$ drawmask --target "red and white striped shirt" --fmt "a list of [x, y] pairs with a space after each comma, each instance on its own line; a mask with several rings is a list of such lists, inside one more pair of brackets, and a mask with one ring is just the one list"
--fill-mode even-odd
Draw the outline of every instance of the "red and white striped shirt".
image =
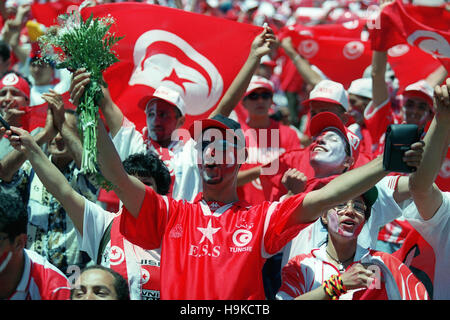
[[[355, 257], [355, 261], [351, 265], [347, 267], [347, 271], [354, 263], [360, 263], [366, 266], [370, 270], [375, 271], [375, 278], [379, 280], [371, 284], [370, 288], [362, 288], [349, 290], [338, 299], [343, 300], [428, 300], [429, 297], [424, 285], [416, 278], [408, 267], [399, 260], [389, 254], [372, 250], [363, 249], [362, 247], [358, 247]], [[329, 279], [333, 275], [340, 275], [339, 271], [334, 265], [330, 263], [326, 257], [326, 244], [317, 249], [313, 249], [309, 254], [302, 254], [292, 258], [289, 262], [282, 270], [282, 284], [277, 296], [278, 299], [286, 300], [293, 299], [317, 288], [321, 286], [324, 281]]]
[[23, 274], [15, 292], [7, 300], [70, 300], [70, 285], [66, 276], [57, 268], [48, 262], [45, 258], [33, 251], [24, 249], [24, 258], [25, 260]]

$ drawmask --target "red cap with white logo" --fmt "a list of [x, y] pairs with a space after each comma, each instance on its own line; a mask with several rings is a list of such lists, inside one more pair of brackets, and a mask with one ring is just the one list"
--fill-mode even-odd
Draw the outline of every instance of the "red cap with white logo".
[[341, 132], [346, 139], [350, 146], [351, 155], [354, 159], [354, 163], [358, 159], [360, 146], [360, 140], [358, 136], [345, 127], [342, 121], [338, 116], [333, 113], [329, 112], [320, 112], [311, 119], [309, 128], [311, 136], [314, 137], [318, 135], [325, 130], [329, 128], [334, 128]]
[[180, 111], [183, 116], [185, 115], [185, 105], [184, 101], [179, 92], [170, 88], [163, 86], [159, 86], [152, 95], [147, 95], [143, 97], [140, 101], [138, 105], [141, 108], [145, 110], [149, 102], [156, 98], [163, 100], [173, 105]]
[[244, 96], [245, 97], [246, 96], [257, 89], [263, 88], [273, 93], [274, 89], [274, 85], [273, 85], [272, 81], [260, 76], [254, 75], [252, 78]]
[[7, 73], [0, 81], [0, 90], [4, 88], [5, 87], [13, 87], [17, 89], [29, 100], [30, 94], [30, 87], [27, 81], [23, 78], [14, 73]]
[[403, 95], [407, 94], [409, 96], [416, 96], [422, 98], [427, 101], [431, 109], [433, 109], [433, 88], [424, 80], [420, 80], [416, 82], [409, 85], [404, 89], [403, 94]]
[[329, 80], [321, 80], [314, 88], [310, 93], [309, 99], [302, 102], [302, 105], [307, 106], [312, 101], [320, 101], [329, 102], [341, 105], [347, 112], [349, 108], [348, 95], [345, 89], [342, 84]]

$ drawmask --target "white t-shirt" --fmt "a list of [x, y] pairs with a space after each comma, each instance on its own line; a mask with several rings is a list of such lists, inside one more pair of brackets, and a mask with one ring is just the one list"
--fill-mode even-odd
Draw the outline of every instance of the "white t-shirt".
[[[130, 296], [132, 300], [148, 300], [159, 299], [160, 295], [159, 290], [149, 290], [146, 286], [148, 279], [144, 279], [146, 274], [145, 266], [151, 266], [159, 268], [160, 264], [160, 249], [152, 250], [145, 250], [131, 243], [124, 238], [124, 253], [126, 258], [127, 276], [130, 289]], [[100, 243], [106, 230], [114, 218], [120, 214], [115, 214], [104, 210], [98, 205], [85, 199], [85, 205], [83, 229], [83, 238], [78, 232], [78, 242], [81, 250], [85, 251], [92, 260], [96, 262], [99, 254]], [[105, 247], [102, 255], [100, 264], [109, 268], [111, 267], [111, 240], [109, 240]]]
[[[379, 181], [376, 185], [378, 192], [378, 197], [372, 207], [371, 215], [364, 225], [358, 237], [358, 245], [365, 249], [370, 248], [375, 248], [380, 228], [389, 222], [401, 216], [402, 211], [393, 197], [397, 181], [400, 176], [388, 176]], [[322, 224], [319, 218], [316, 221], [301, 231], [291, 242], [287, 244], [283, 250], [282, 266], [286, 265], [290, 259], [300, 254], [306, 254], [310, 253], [312, 249], [317, 248], [326, 241], [328, 233], [326, 229]]]
[[443, 192], [443, 201], [440, 207], [433, 217], [427, 221], [423, 220], [418, 211], [416, 206], [413, 202], [403, 211], [403, 215], [407, 220], [420, 234], [429, 244], [433, 249], [435, 253], [435, 271], [433, 285], [433, 299], [450, 299], [450, 235], [450, 192]]
[[[189, 201], [193, 201], [196, 196], [201, 190], [201, 181], [197, 163], [197, 152], [195, 148], [195, 142], [192, 138], [185, 142], [181, 141], [174, 141], [169, 147], [170, 160], [162, 159], [168, 168], [171, 175], [175, 177], [172, 193], [172, 197], [177, 200], [183, 199]], [[126, 118], [121, 128], [112, 140], [122, 161], [126, 159], [129, 155], [137, 153], [146, 153], [148, 150], [142, 134], [136, 130], [135, 125], [128, 120]], [[158, 150], [153, 150], [158, 154]]]

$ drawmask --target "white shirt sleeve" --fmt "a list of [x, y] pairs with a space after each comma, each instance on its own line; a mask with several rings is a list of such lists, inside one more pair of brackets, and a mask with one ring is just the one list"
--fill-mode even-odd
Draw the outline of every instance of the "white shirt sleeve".
[[114, 145], [122, 161], [124, 161], [129, 155], [137, 153], [142, 153], [146, 151], [144, 140], [142, 134], [137, 131], [135, 125], [127, 119], [125, 117], [123, 123], [120, 129], [117, 133], [112, 139]]
[[175, 177], [174, 188], [173, 186], [172, 197], [177, 200], [183, 199], [192, 202], [200, 191], [202, 186], [197, 161], [197, 154], [194, 140], [190, 139], [179, 152], [176, 152], [172, 160]]
[[403, 212], [403, 215], [408, 221], [422, 236], [437, 252], [441, 252], [438, 250], [444, 245], [450, 245], [450, 240], [449, 236], [450, 228], [450, 192], [443, 192], [443, 201], [440, 207], [432, 218], [428, 220], [423, 219], [417, 209], [415, 203], [411, 203]]
[[101, 240], [105, 231], [108, 227], [111, 222], [116, 215], [113, 213], [105, 210], [98, 205], [85, 199], [85, 205], [83, 227], [83, 237], [77, 231], [77, 238], [80, 250], [85, 251], [94, 262], [98, 261], [97, 260], [98, 252]]
[[399, 217], [402, 215], [402, 210], [393, 197], [393, 194], [400, 176], [387, 176], [378, 182], [376, 185], [378, 192], [378, 197], [372, 207], [371, 216], [365, 224], [358, 238], [358, 244], [364, 248], [375, 248], [380, 228]]

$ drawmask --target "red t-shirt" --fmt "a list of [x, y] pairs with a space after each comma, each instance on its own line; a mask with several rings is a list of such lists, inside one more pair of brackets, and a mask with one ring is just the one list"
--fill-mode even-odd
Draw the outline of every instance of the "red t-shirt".
[[266, 259], [279, 251], [308, 224], [296, 225], [289, 221], [294, 211], [303, 201], [305, 194], [292, 197], [281, 203], [264, 202], [260, 205], [251, 207], [241, 201], [221, 206], [217, 203], [207, 204], [200, 193], [194, 202], [179, 201], [159, 195], [150, 188], [146, 188], [146, 194], [138, 218], [134, 218], [125, 207], [121, 216], [121, 232], [128, 240], [145, 249], [159, 248], [162, 244], [161, 259], [161, 299], [265, 299], [261, 270]]
[[23, 274], [15, 292], [7, 300], [70, 300], [70, 285], [68, 280], [62, 272], [53, 265], [49, 263], [46, 259], [35, 252], [30, 250], [24, 249], [24, 257], [25, 261]]

